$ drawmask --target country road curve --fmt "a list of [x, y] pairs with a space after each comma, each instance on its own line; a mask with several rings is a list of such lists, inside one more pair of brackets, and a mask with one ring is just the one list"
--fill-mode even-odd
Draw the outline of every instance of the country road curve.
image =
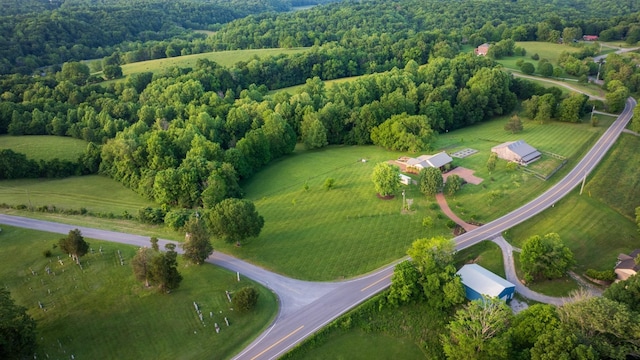
[[[336, 318], [389, 286], [395, 263], [387, 265], [383, 268], [355, 279], [340, 282], [326, 283], [313, 283], [290, 279], [269, 272], [258, 267], [219, 253], [215, 253], [207, 261], [224, 267], [242, 274], [267, 286], [277, 294], [280, 300], [281, 310], [273, 324], [234, 359], [276, 359]], [[455, 238], [457, 250], [469, 247], [483, 240], [492, 238], [552, 206], [580, 183], [595, 167], [614, 143], [631, 118], [636, 101], [632, 98], [628, 98], [624, 110], [591, 149], [567, 176], [531, 202], [500, 218]], [[0, 223], [10, 225], [66, 234], [73, 226], [17, 217], [0, 214]], [[149, 245], [147, 237], [119, 233], [82, 227], [78, 227], [87, 237], [142, 246]]]

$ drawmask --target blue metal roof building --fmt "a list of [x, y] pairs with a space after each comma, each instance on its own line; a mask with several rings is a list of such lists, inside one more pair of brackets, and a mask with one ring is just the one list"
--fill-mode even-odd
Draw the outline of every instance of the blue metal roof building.
[[484, 268], [476, 264], [466, 264], [456, 273], [460, 276], [465, 289], [467, 299], [472, 300], [481, 299], [482, 295], [500, 298], [501, 300], [508, 301], [512, 299], [515, 292], [515, 285]]

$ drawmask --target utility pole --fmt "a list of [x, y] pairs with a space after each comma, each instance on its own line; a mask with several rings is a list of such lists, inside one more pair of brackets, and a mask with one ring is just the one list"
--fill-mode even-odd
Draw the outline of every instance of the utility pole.
[[402, 193], [403, 200], [402, 201], [402, 209], [404, 212], [405, 208], [405, 190], [403, 190]]

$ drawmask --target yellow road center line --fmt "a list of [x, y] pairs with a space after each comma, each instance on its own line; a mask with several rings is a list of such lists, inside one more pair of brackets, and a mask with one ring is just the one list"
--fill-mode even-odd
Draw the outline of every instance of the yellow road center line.
[[304, 328], [304, 325], [301, 325], [300, 327], [293, 331], [270, 346], [255, 356], [250, 359], [254, 360], [261, 356], [268, 351], [279, 344], [287, 339], [292, 336], [303, 328]]
[[392, 276], [392, 274], [390, 274], [378, 280], [362, 289], [361, 288], [361, 292], [365, 291], [370, 288], [374, 286], [388, 278]]

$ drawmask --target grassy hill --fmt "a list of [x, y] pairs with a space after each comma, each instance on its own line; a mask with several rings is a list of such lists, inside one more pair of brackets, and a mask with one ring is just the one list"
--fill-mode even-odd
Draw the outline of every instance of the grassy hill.
[[[153, 289], [145, 289], [143, 284], [134, 279], [130, 261], [136, 251], [135, 247], [87, 239], [94, 251], [82, 258], [82, 270], [57, 248], [51, 248], [61, 235], [3, 226], [0, 239], [3, 250], [0, 254], [0, 283], [9, 290], [18, 304], [25, 306], [38, 323], [37, 332], [38, 345], [37, 358], [80, 359], [119, 358], [156, 359], [229, 358], [243, 348], [268, 325], [277, 312], [276, 299], [271, 292], [245, 278], [237, 282], [234, 274], [212, 265], [192, 266], [179, 261], [179, 270], [184, 278], [179, 289], [169, 294], [161, 294]], [[231, 309], [224, 291], [234, 291], [249, 285], [256, 286], [260, 292], [258, 308], [250, 313], [241, 314]], [[203, 321], [199, 319], [194, 307], [195, 301], [203, 313]], [[117, 253], [119, 249], [126, 264], [121, 266]], [[45, 250], [52, 250], [52, 256], [48, 258], [42, 255]], [[220, 333], [216, 333], [214, 323], [221, 327]], [[231, 325], [226, 327], [225, 316]], [[44, 271], [48, 266], [52, 274]]]
[[10, 149], [16, 152], [25, 154], [29, 159], [38, 160], [51, 160], [55, 158], [63, 160], [75, 161], [83, 153], [87, 146], [87, 141], [76, 139], [69, 137], [65, 137], [46, 135], [12, 136], [8, 135], [0, 135], [0, 149]]

